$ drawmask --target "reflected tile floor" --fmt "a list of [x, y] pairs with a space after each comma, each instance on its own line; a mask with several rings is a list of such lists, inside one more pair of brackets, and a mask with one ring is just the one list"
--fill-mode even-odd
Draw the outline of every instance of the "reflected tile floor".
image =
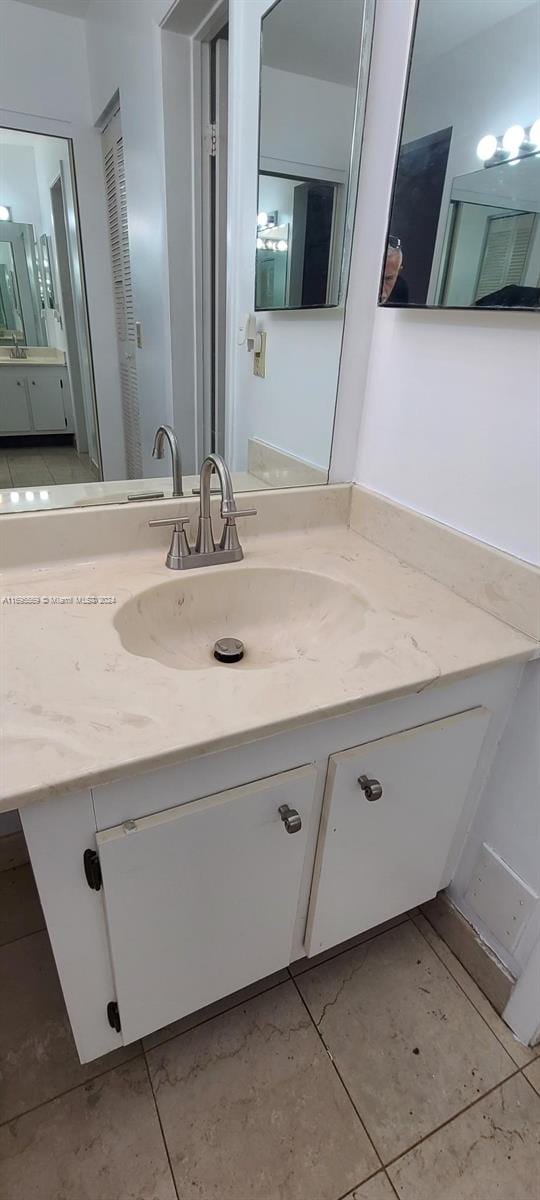
[[374, 931], [313, 964], [300, 963], [134, 1045], [81, 1067], [76, 1054], [29, 866], [0, 874], [0, 893], [5, 905], [0, 955], [0, 1197], [11, 1200], [346, 1200], [537, 1200], [540, 1171], [540, 1046], [528, 1051], [518, 1043], [460, 963], [421, 914]]

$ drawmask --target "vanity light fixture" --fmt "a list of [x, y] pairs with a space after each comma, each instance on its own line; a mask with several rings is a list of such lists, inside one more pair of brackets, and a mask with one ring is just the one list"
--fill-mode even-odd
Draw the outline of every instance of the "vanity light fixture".
[[507, 161], [517, 161], [522, 157], [540, 151], [540, 119], [536, 119], [526, 130], [519, 123], [508, 127], [504, 134], [498, 138], [492, 134], [484, 135], [477, 144], [476, 154], [486, 168]]
[[4, 205], [0, 205], [0, 220], [5, 221], [12, 221], [12, 211], [10, 207]]
[[527, 143], [531, 149], [540, 150], [540, 117], [534, 121], [529, 130], [527, 136]]
[[516, 124], [508, 128], [504, 134], [502, 140], [502, 148], [513, 157], [517, 154], [525, 138], [525, 132], [522, 126]]
[[488, 134], [483, 136], [478, 143], [476, 151], [478, 158], [485, 162], [494, 156], [498, 147], [497, 138], [492, 134]]

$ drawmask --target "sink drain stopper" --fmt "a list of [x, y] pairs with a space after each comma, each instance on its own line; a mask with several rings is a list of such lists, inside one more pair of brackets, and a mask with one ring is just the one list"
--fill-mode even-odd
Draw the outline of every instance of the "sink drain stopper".
[[233, 637], [225, 637], [217, 640], [214, 646], [214, 656], [219, 662], [226, 663], [234, 663], [240, 661], [244, 655], [244, 646], [242, 641]]

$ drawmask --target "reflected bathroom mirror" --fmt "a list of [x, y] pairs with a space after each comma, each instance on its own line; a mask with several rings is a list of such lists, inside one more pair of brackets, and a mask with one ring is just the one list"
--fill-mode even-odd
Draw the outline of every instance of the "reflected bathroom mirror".
[[[157, 427], [170, 426], [178, 440], [184, 495], [197, 491], [202, 460], [212, 450], [225, 456], [237, 491], [320, 484], [328, 480], [375, 0], [134, 0], [10, 0], [2, 16], [3, 59], [0, 92], [0, 513], [166, 497], [173, 494], [172, 458], [166, 441], [153, 452]], [[260, 224], [255, 247], [258, 179]]]
[[383, 267], [379, 303], [388, 306], [520, 309], [540, 309], [540, 1], [536, 0], [419, 0]]
[[348, 202], [354, 207], [357, 163], [353, 150], [365, 14], [363, 0], [278, 0], [262, 20], [261, 49], [255, 310], [337, 306], [343, 298], [347, 281], [348, 259], [345, 235]]

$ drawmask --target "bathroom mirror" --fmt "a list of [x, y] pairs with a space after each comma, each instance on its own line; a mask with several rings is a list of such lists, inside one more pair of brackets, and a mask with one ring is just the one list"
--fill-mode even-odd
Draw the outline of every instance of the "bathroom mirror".
[[347, 204], [355, 201], [357, 157], [353, 155], [356, 110], [365, 14], [363, 0], [278, 0], [261, 22], [261, 50], [255, 310], [319, 307], [338, 305], [346, 288], [349, 247], [345, 245]]
[[391, 307], [468, 307], [540, 310], [540, 0], [418, 0], [417, 12], [382, 273], [379, 303]]
[[[197, 490], [202, 459], [214, 449], [226, 457], [236, 491], [327, 483], [328, 479], [375, 0], [148, 0], [8, 0], [2, 11], [3, 68], [0, 77], [0, 513], [164, 497], [172, 495], [172, 463], [166, 442], [164, 458], [153, 457], [154, 433], [163, 424], [173, 427], [179, 442], [185, 496]], [[264, 250], [254, 248], [259, 172], [261, 201], [269, 219], [259, 231]]]

